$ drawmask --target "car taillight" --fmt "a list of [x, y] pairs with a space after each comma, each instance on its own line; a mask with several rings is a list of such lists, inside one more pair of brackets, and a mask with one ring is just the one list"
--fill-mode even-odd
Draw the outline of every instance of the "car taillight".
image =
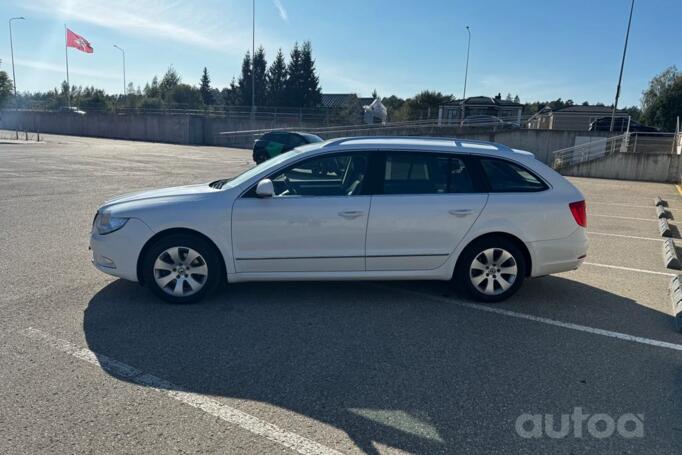
[[582, 227], [587, 228], [587, 222], [586, 205], [584, 200], [574, 202], [569, 203], [569, 207], [572, 214], [577, 224]]

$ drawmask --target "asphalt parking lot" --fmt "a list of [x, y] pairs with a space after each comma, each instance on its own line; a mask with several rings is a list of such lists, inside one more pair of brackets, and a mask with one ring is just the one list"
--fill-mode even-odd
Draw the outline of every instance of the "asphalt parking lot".
[[[667, 287], [675, 271], [664, 268], [653, 198], [658, 195], [669, 202], [675, 237], [680, 238], [676, 218], [682, 220], [682, 197], [674, 185], [572, 178], [586, 196], [591, 247], [585, 265], [577, 271], [528, 281], [511, 301], [494, 305], [474, 305], [446, 282], [256, 283], [231, 285], [206, 302], [188, 307], [162, 304], [140, 286], [106, 276], [92, 268], [87, 247], [91, 220], [99, 203], [112, 196], [140, 189], [200, 182], [233, 175], [251, 166], [250, 151], [68, 137], [48, 136], [44, 143], [0, 143], [0, 269], [3, 287], [0, 297], [0, 453], [290, 453], [313, 454], [360, 453], [680, 453], [682, 446], [682, 335], [674, 330]], [[643, 433], [625, 435], [599, 427], [591, 434], [587, 417], [559, 439], [544, 432], [528, 439], [516, 429], [522, 415], [552, 415], [558, 431], [561, 416], [575, 413], [578, 407], [583, 414], [605, 414], [614, 421], [632, 414], [642, 423]]]

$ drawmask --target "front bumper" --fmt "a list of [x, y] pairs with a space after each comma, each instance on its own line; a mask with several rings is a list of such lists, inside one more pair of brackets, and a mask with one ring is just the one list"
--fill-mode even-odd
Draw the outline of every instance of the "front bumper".
[[137, 270], [137, 263], [142, 248], [154, 233], [146, 224], [136, 218], [130, 218], [123, 228], [109, 234], [101, 235], [93, 231], [90, 238], [90, 248], [92, 252], [92, 262], [97, 269], [105, 273], [131, 281], [138, 281]]

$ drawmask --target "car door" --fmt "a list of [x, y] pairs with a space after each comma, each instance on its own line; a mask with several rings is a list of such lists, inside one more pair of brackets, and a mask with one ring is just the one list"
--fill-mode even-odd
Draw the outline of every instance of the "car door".
[[472, 175], [465, 155], [418, 152], [389, 151], [385, 154], [383, 178], [377, 189], [380, 194], [373, 195], [367, 233], [366, 254], [366, 270], [371, 271], [394, 270], [429, 270], [442, 266], [473, 224], [485, 206], [488, 195]]
[[331, 272], [364, 270], [365, 237], [371, 197], [366, 193], [365, 177], [368, 165], [367, 153], [348, 152], [331, 154], [309, 158], [270, 175], [276, 194], [270, 198], [258, 198], [255, 192], [255, 185], [234, 203], [232, 214], [232, 241], [236, 272]]

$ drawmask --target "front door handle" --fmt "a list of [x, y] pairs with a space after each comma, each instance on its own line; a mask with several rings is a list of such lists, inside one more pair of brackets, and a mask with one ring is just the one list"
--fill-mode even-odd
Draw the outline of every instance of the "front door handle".
[[448, 211], [450, 214], [458, 217], [462, 217], [467, 216], [473, 213], [473, 209], [453, 209]]
[[348, 211], [344, 211], [338, 212], [338, 215], [344, 218], [349, 219], [353, 219], [361, 216], [365, 213], [362, 211], [346, 210]]

